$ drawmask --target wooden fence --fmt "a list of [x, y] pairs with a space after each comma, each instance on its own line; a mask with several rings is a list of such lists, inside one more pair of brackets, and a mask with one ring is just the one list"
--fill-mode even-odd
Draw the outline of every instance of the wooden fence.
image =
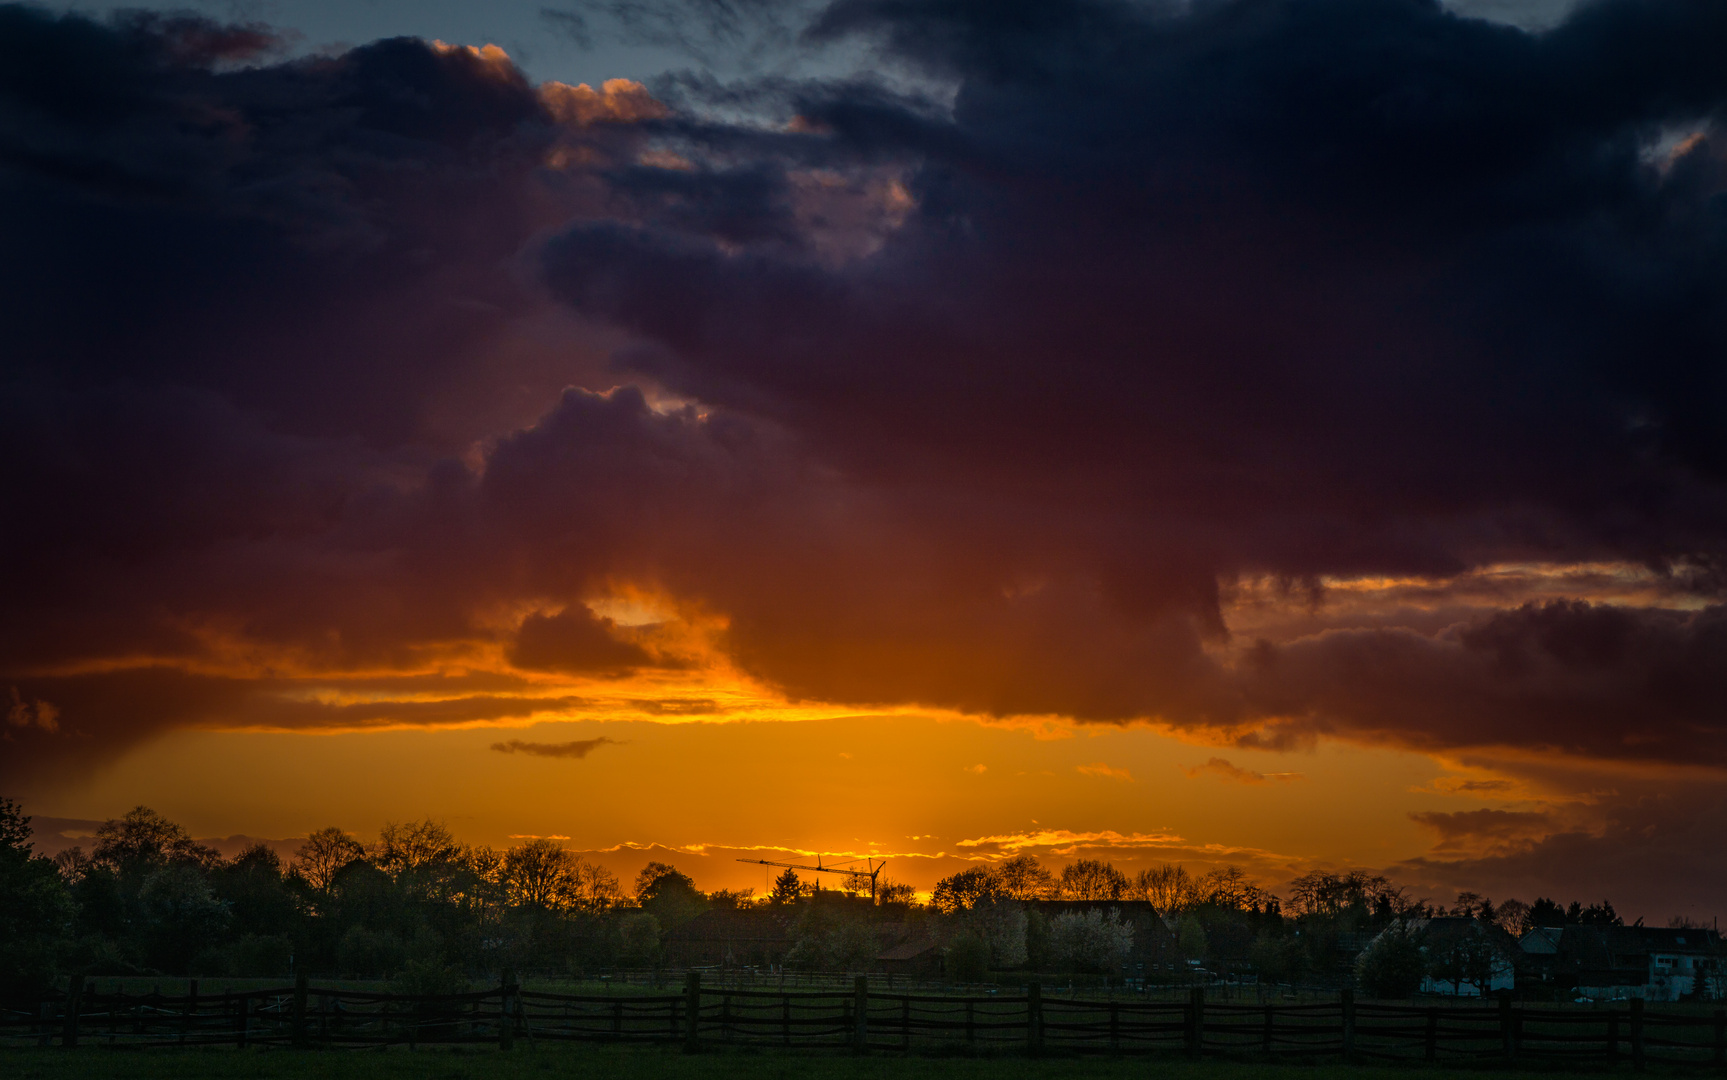
[[0, 1002], [0, 1046], [258, 1046], [344, 1047], [484, 1043], [501, 1046], [577, 1041], [679, 1044], [691, 1049], [716, 1044], [920, 1051], [965, 1047], [1026, 1052], [1159, 1052], [1204, 1057], [1593, 1066], [1662, 1064], [1727, 1070], [1727, 1011], [1648, 1010], [1635, 999], [1622, 1008], [1563, 1009], [1502, 1002], [1485, 1007], [1356, 1003], [1347, 992], [1329, 1004], [1261, 1005], [1208, 1002], [1200, 989], [1185, 1002], [1043, 996], [1038, 985], [996, 994], [951, 995], [878, 992], [860, 977], [850, 991], [783, 992], [705, 986], [693, 971], [682, 993], [602, 996], [541, 993], [507, 984], [477, 993], [422, 996], [296, 986], [210, 995], [100, 994], [75, 979], [67, 994]]

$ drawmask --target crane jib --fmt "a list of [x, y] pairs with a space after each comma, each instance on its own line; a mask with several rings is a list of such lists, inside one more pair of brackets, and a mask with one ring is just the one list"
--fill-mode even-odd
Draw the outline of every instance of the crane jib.
[[868, 878], [870, 885], [870, 894], [873, 902], [876, 898], [877, 878], [888, 860], [884, 859], [878, 864], [871, 858], [866, 858], [866, 868], [861, 870], [853, 866], [822, 866], [822, 859], [818, 856], [816, 865], [799, 864], [763, 859], [752, 860], [739, 858], [738, 862], [822, 873], [841, 874], [855, 879]]

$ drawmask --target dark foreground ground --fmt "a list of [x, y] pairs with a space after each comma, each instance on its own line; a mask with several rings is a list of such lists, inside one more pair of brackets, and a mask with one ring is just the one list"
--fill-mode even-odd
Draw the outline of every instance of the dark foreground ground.
[[11, 1080], [374, 1080], [520, 1080], [562, 1077], [590, 1080], [1068, 1080], [1345, 1080], [1387, 1080], [1410, 1073], [1425, 1080], [1504, 1080], [1511, 1077], [1556, 1079], [1570, 1075], [1602, 1077], [1604, 1073], [1504, 1072], [1442, 1068], [1309, 1066], [1095, 1057], [1060, 1059], [910, 1057], [882, 1054], [861, 1058], [824, 1053], [718, 1051], [689, 1056], [672, 1049], [565, 1046], [501, 1052], [490, 1049], [307, 1051], [273, 1050], [114, 1051], [93, 1047], [76, 1050], [12, 1050], [0, 1052], [0, 1074]]

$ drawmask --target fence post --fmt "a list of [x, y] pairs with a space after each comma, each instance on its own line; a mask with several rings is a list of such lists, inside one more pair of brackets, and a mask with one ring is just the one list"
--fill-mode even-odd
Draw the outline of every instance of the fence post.
[[1204, 1013], [1205, 991], [1200, 987], [1194, 987], [1190, 993], [1190, 1002], [1187, 1010], [1185, 1040], [1188, 1057], [1198, 1060], [1201, 1056], [1203, 1048]]
[[239, 1011], [237, 1034], [237, 1047], [242, 1048], [246, 1047], [248, 1041], [250, 1014], [250, 996], [243, 993], [237, 996]]
[[514, 998], [517, 986], [514, 969], [505, 969], [502, 975], [500, 988], [499, 1037], [499, 1047], [501, 1051], [512, 1051], [514, 1043]]
[[308, 979], [306, 973], [300, 972], [296, 977], [292, 1016], [292, 1042], [295, 1047], [303, 1049], [307, 1042], [307, 1027], [306, 1022], [308, 991]]
[[965, 1005], [966, 1010], [965, 1031], [966, 1040], [968, 1044], [975, 1042], [975, 1032], [974, 1001], [968, 998]]
[[1515, 1063], [1518, 1047], [1518, 1018], [1509, 996], [1499, 998], [1499, 1018], [1503, 1053], [1508, 1063]]
[[1425, 1034], [1424, 1057], [1426, 1061], [1433, 1062], [1437, 1060], [1439, 1015], [1439, 1009], [1435, 1006], [1429, 1006], [1426, 1012], [1426, 1029]]
[[1633, 1069], [1641, 1071], [1644, 1067], [1644, 1035], [1643, 1031], [1644, 1011], [1644, 1002], [1640, 997], [1630, 1001], [1630, 1035]]
[[1340, 1003], [1342, 1034], [1342, 1052], [1345, 1063], [1353, 1063], [1354, 1055], [1356, 1010], [1352, 989], [1345, 988], [1340, 991]]
[[1043, 1048], [1043, 1008], [1041, 990], [1041, 983], [1033, 981], [1027, 985], [1027, 1052], [1033, 1056], [1041, 1055]]
[[78, 1042], [78, 1019], [84, 983], [84, 975], [72, 975], [69, 981], [68, 994], [62, 1032], [62, 1046], [68, 1048], [75, 1048]]
[[854, 981], [854, 1005], [855, 1035], [854, 1050], [858, 1053], [865, 1053], [868, 1048], [868, 981], [866, 975], [857, 975]]
[[686, 1001], [685, 1052], [694, 1053], [699, 1050], [699, 1028], [701, 1001], [701, 973], [696, 970], [689, 970], [686, 975]]
[[197, 979], [189, 979], [188, 984], [187, 1004], [183, 1019], [179, 1041], [182, 1045], [186, 1042], [189, 1032], [195, 1023], [199, 1008], [199, 984]]
[[1721, 1009], [1715, 1009], [1714, 1017], [1713, 1061], [1718, 1066], [1727, 1065], [1727, 1010]]
[[1275, 1007], [1267, 1003], [1263, 1008], [1262, 1033], [1262, 1053], [1269, 1058], [1274, 1052]]

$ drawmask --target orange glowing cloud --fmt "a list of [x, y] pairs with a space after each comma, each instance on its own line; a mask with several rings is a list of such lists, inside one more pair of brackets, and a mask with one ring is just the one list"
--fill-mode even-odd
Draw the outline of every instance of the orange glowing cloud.
[[655, 99], [641, 83], [626, 79], [616, 78], [604, 81], [598, 91], [586, 83], [571, 86], [563, 82], [549, 81], [540, 86], [539, 95], [546, 108], [559, 122], [579, 127], [602, 123], [631, 123], [666, 117], [671, 112], [664, 104]]

